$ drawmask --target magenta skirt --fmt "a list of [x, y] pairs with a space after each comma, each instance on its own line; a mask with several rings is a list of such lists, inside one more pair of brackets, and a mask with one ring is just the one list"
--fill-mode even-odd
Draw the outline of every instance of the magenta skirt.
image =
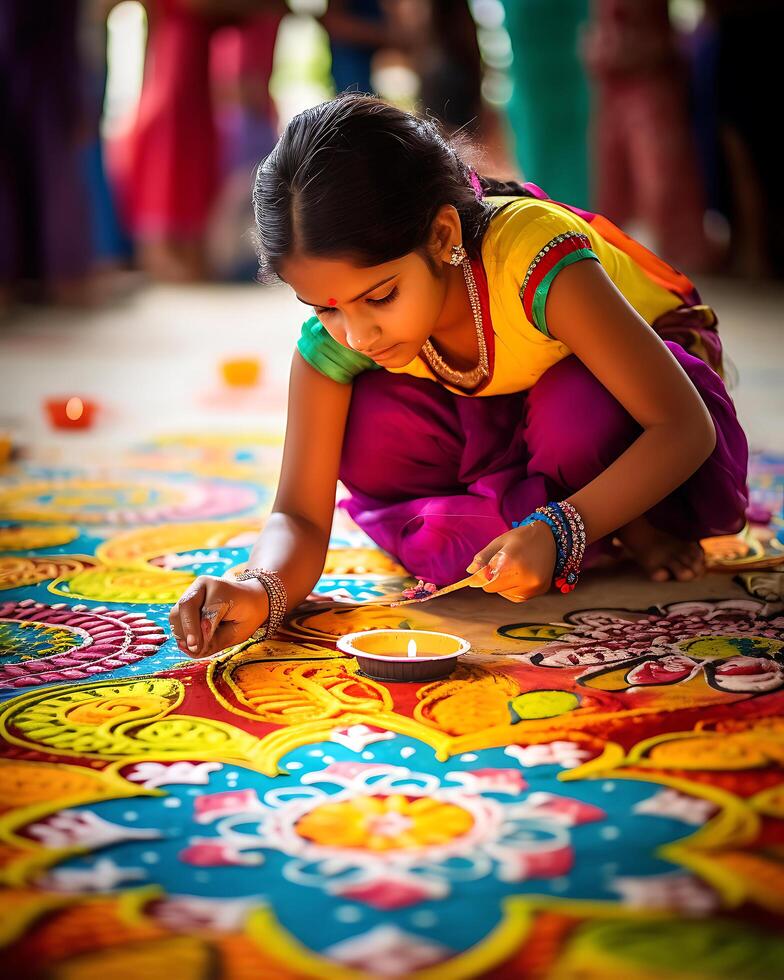
[[[475, 398], [456, 395], [435, 382], [382, 370], [360, 374], [354, 381], [339, 475], [350, 496], [339, 503], [379, 547], [394, 556], [411, 574], [441, 586], [462, 577], [475, 554], [540, 505], [578, 491], [606, 469], [641, 433], [641, 427], [574, 355], [551, 367], [529, 392]], [[717, 444], [710, 458], [682, 485], [645, 515], [654, 526], [687, 540], [737, 532], [744, 526], [748, 495], [746, 483], [748, 444], [723, 381], [711, 367], [675, 342], [664, 341], [702, 397], [715, 423]], [[606, 540], [589, 548], [593, 559], [609, 544]]]

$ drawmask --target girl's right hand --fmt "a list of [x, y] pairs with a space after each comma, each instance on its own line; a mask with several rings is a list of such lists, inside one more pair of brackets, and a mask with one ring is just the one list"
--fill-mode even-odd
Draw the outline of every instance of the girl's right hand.
[[269, 599], [265, 588], [256, 578], [238, 582], [211, 576], [198, 576], [170, 611], [169, 620], [172, 633], [183, 653], [196, 658], [205, 657], [248, 639], [269, 617]]
[[485, 591], [498, 593], [513, 602], [522, 602], [547, 592], [552, 583], [556, 559], [556, 549], [553, 536], [549, 528], [541, 522], [512, 529], [497, 537], [478, 553], [466, 570], [473, 573], [484, 566], [484, 578], [479, 574], [470, 584], [470, 588], [481, 588]]

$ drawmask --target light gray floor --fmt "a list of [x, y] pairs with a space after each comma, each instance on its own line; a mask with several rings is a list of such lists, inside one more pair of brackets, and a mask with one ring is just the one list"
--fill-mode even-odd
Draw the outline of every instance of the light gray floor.
[[752, 448], [784, 453], [784, 284], [759, 285], [723, 280], [711, 280], [698, 283], [704, 301], [716, 309], [719, 319], [719, 328], [727, 354], [737, 370], [737, 384], [732, 394]]
[[[66, 448], [94, 441], [140, 440], [153, 432], [256, 425], [284, 410], [289, 361], [299, 329], [308, 312], [292, 295], [288, 287], [239, 286], [145, 287], [107, 308], [83, 313], [33, 308], [0, 325], [0, 418], [15, 420], [23, 439], [52, 443], [41, 408], [43, 398], [52, 393], [85, 394], [99, 398], [106, 408], [102, 425], [89, 437], [68, 437]], [[738, 380], [733, 396], [753, 448], [784, 452], [784, 285], [756, 285], [717, 280], [699, 283], [704, 299], [717, 310], [726, 351], [737, 370]], [[260, 354], [266, 362], [269, 385], [265, 395], [240, 399], [232, 406], [220, 400], [218, 368], [221, 358], [247, 352]]]

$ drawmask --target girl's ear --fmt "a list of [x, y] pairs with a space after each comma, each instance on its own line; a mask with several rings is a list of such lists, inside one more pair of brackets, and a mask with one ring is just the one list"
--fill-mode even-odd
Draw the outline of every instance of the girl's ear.
[[463, 240], [460, 218], [456, 208], [450, 204], [445, 204], [439, 210], [432, 221], [428, 241], [428, 250], [435, 259], [449, 263], [451, 256], [452, 245], [461, 244]]

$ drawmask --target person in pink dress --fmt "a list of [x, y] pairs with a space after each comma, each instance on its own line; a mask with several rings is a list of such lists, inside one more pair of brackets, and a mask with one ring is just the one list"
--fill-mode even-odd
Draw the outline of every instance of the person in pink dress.
[[278, 23], [287, 9], [283, 0], [147, 0], [148, 39], [143, 86], [136, 119], [125, 149], [121, 180], [127, 224], [136, 243], [142, 265], [157, 279], [176, 281], [194, 281], [209, 275], [205, 255], [205, 233], [221, 184], [220, 145], [213, 101], [213, 80], [211, 70], [212, 38], [219, 28], [234, 25], [248, 34], [238, 49], [237, 73], [247, 78], [250, 73], [265, 105], [270, 106], [268, 87]]
[[586, 64], [594, 80], [594, 136], [596, 209], [622, 227], [643, 226], [657, 250], [667, 260], [692, 271], [709, 270], [717, 260], [716, 252], [704, 231], [705, 198], [695, 139], [689, 119], [687, 70], [670, 23], [667, 0], [593, 0], [593, 17], [585, 33], [583, 47]]

